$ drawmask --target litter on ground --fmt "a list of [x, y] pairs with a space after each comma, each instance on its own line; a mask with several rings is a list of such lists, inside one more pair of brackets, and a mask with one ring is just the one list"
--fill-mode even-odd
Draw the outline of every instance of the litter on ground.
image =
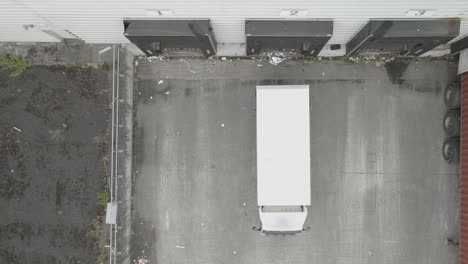
[[270, 53], [269, 55], [268, 53], [269, 63], [276, 66], [277, 65], [285, 60], [286, 60], [286, 56], [282, 53]]

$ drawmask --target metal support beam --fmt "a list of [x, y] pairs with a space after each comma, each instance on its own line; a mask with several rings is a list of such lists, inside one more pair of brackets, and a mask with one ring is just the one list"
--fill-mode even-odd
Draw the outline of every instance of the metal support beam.
[[451, 54], [456, 54], [464, 50], [464, 49], [468, 49], [468, 36], [465, 36], [465, 37], [451, 44]]

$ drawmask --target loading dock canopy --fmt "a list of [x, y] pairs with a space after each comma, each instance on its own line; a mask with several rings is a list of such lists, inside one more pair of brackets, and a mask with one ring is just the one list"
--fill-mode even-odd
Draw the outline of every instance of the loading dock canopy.
[[191, 50], [195, 49], [202, 52], [204, 56], [208, 57], [216, 54], [216, 41], [213, 34], [209, 19], [192, 19], [188, 20], [178, 19], [169, 19], [161, 20], [124, 20], [124, 26], [125, 30], [124, 35], [133, 43], [137, 46], [148, 56], [154, 56], [164, 51], [187, 50]]
[[353, 55], [365, 52], [379, 52], [394, 53], [403, 56], [418, 56], [434, 48], [439, 45], [446, 43], [459, 35], [460, 23], [460, 19], [432, 19], [426, 20], [415, 19], [411, 20], [370, 20], [353, 38], [346, 46], [347, 50], [347, 55]]
[[468, 49], [468, 36], [465, 36], [465, 37], [451, 44], [451, 54], [455, 54], [460, 52], [466, 49]]
[[331, 37], [333, 33], [333, 20], [277, 20], [255, 19], [247, 19], [245, 23], [245, 28], [247, 43], [247, 55], [259, 54], [260, 52], [275, 51], [286, 51], [299, 52], [305, 55], [318, 55], [321, 50]]

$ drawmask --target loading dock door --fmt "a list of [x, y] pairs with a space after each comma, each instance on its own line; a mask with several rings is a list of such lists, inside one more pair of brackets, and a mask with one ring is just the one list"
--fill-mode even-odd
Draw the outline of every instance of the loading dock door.
[[247, 44], [247, 55], [258, 54], [262, 52], [277, 51], [285, 51], [298, 52], [304, 55], [310, 55], [317, 56], [324, 46], [332, 36], [333, 32], [333, 20], [287, 20], [247, 19], [245, 23], [245, 28]]
[[216, 54], [216, 41], [213, 34], [209, 19], [191, 19], [187, 20], [181, 19], [167, 19], [161, 20], [158, 19], [154, 20], [124, 20], [124, 35], [133, 43], [137, 46], [148, 56], [154, 56], [166, 51], [170, 52], [185, 51], [190, 51], [195, 50], [200, 52], [206, 57], [212, 56]]
[[363, 53], [390, 53], [403, 56], [419, 56], [432, 49], [451, 40], [459, 35], [460, 25], [460, 19], [430, 19], [422, 20], [418, 19], [406, 20], [380, 20], [371, 20], [348, 42], [346, 46], [348, 56]]

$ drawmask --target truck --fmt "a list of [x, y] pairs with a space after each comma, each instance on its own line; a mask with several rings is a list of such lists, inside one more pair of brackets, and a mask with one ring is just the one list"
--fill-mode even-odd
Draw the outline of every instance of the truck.
[[310, 181], [310, 122], [309, 85], [266, 85], [256, 87], [256, 121], [257, 159], [257, 189], [258, 207], [261, 225], [257, 230], [265, 234], [296, 234], [305, 230], [304, 225], [307, 215], [307, 207], [311, 204]]

